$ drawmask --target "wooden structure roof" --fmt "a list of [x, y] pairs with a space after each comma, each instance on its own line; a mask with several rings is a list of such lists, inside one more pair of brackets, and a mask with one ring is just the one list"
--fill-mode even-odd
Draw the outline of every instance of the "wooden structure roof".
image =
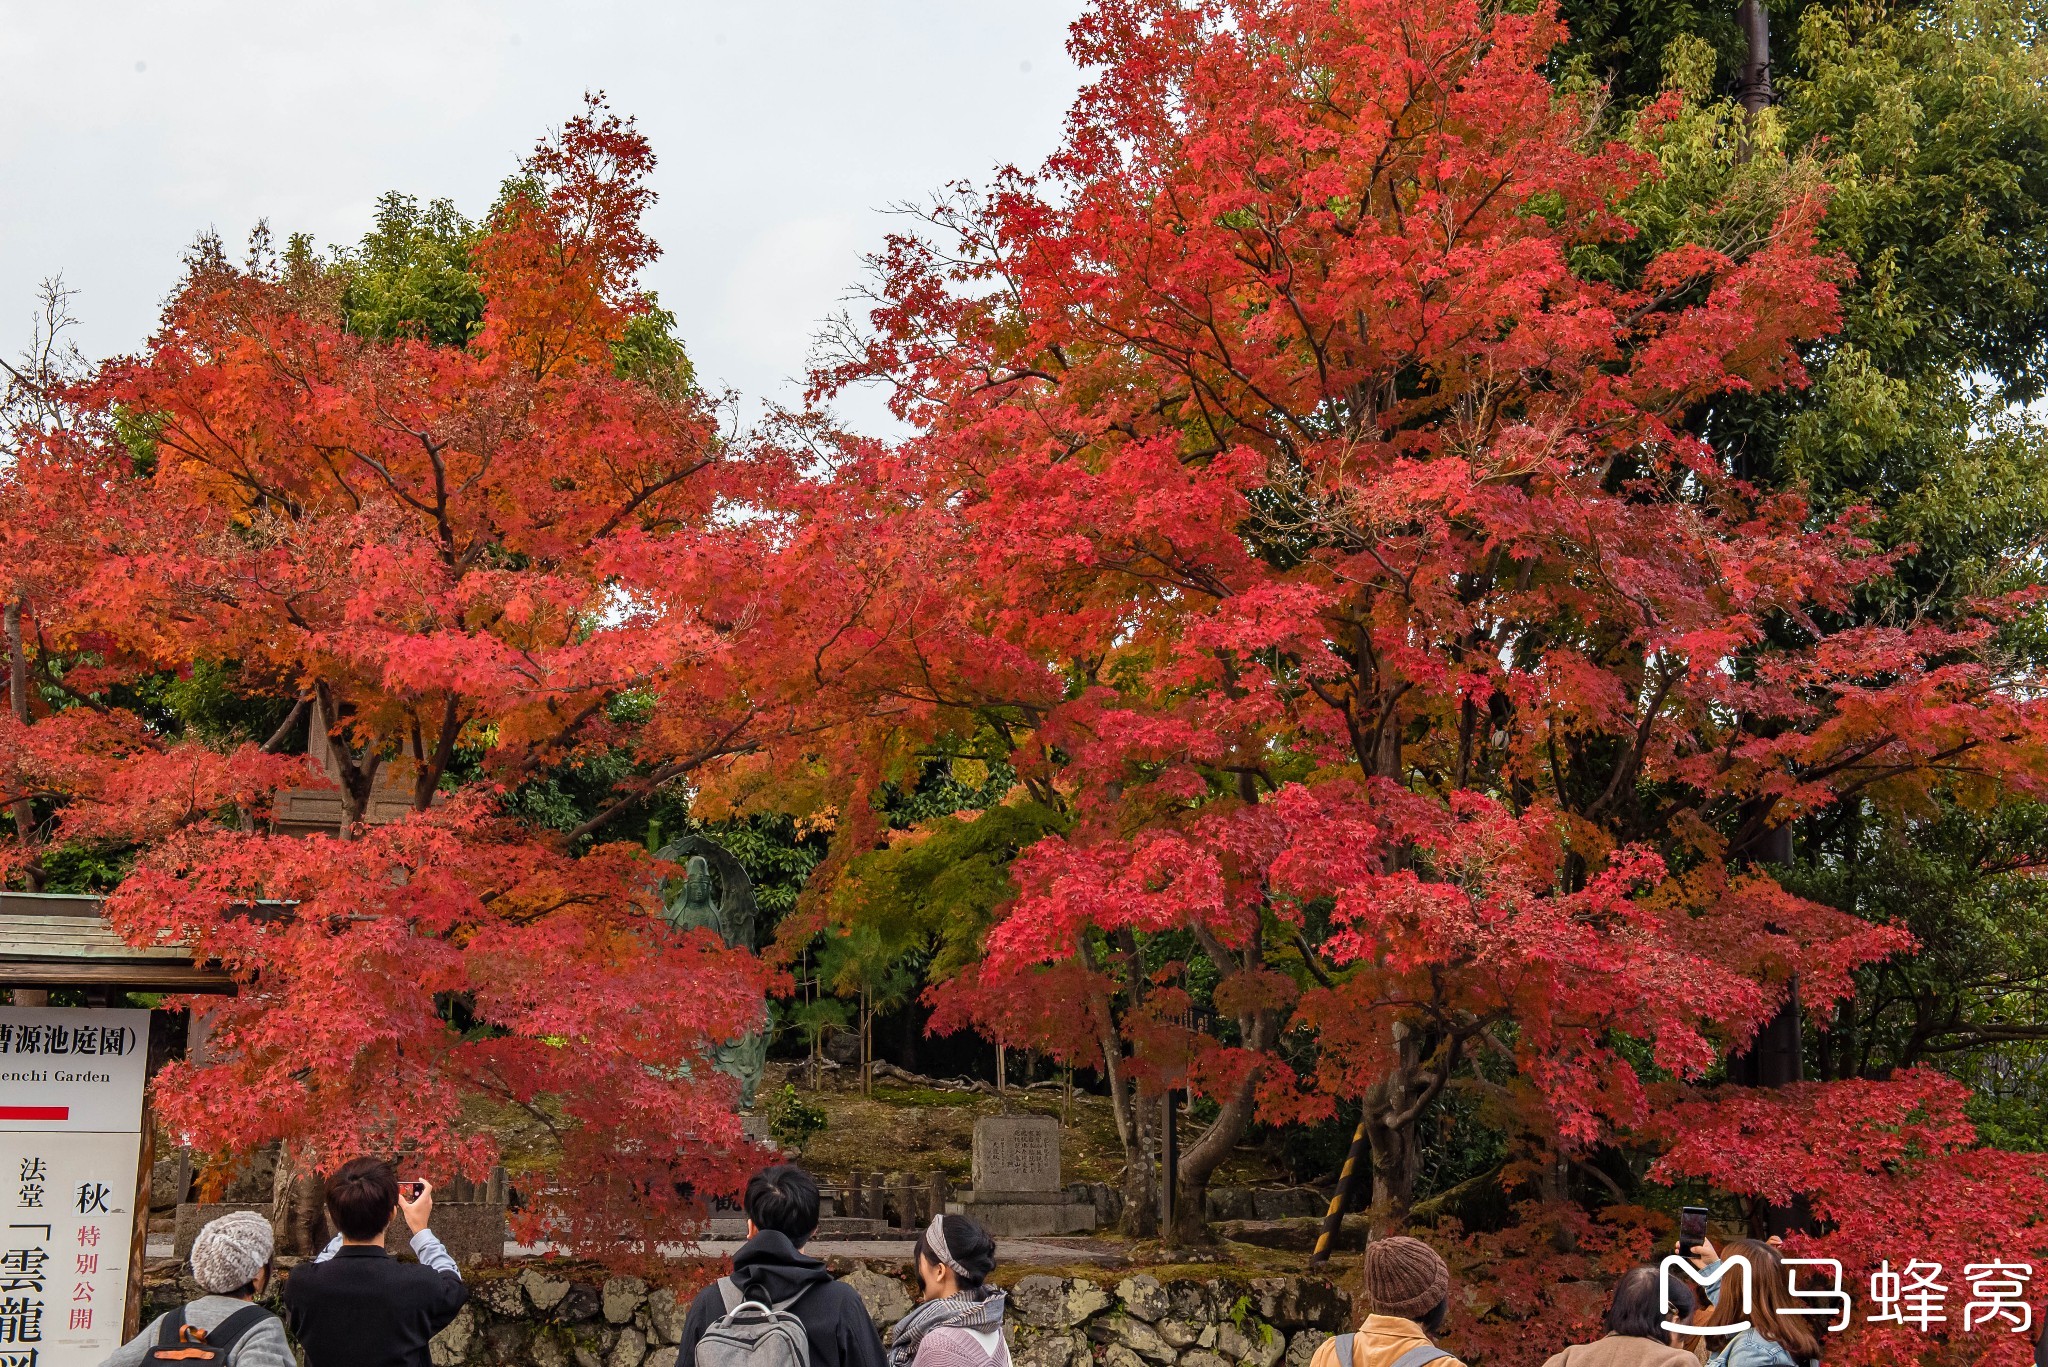
[[[44, 894], [0, 890], [0, 988], [29, 989], [75, 988], [183, 993], [235, 993], [235, 981], [216, 966], [194, 964], [187, 948], [172, 944], [138, 948], [126, 944], [104, 919], [99, 896]], [[272, 830], [278, 834], [297, 836], [339, 833], [344, 817], [342, 794], [337, 788], [294, 788], [275, 794]], [[363, 814], [365, 824], [376, 825], [402, 820], [413, 808], [414, 757], [402, 756], [380, 767]], [[316, 698], [309, 723], [308, 757], [331, 781], [340, 781], [341, 767], [333, 751], [328, 721]], [[291, 914], [284, 903], [260, 903], [242, 910], [256, 916]]]
[[194, 965], [190, 951], [176, 944], [139, 948], [126, 944], [106, 921], [101, 910], [102, 899], [94, 896], [0, 891], [0, 987], [25, 989], [84, 988], [182, 993], [234, 993], [234, 979], [216, 967]]

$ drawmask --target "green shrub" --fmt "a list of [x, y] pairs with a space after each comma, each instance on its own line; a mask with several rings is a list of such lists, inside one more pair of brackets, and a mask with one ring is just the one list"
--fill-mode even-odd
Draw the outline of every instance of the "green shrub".
[[784, 1149], [799, 1150], [810, 1137], [826, 1128], [827, 1116], [823, 1110], [804, 1101], [793, 1085], [786, 1084], [781, 1091], [770, 1099], [766, 1109], [771, 1135]]

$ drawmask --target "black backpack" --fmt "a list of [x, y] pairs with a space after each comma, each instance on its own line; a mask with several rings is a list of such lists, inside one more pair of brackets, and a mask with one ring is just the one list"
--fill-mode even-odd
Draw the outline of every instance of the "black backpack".
[[183, 1367], [225, 1367], [236, 1343], [265, 1319], [274, 1317], [261, 1305], [252, 1304], [235, 1312], [210, 1331], [188, 1325], [185, 1320], [186, 1308], [181, 1306], [168, 1313], [164, 1318], [158, 1341], [143, 1358], [145, 1364], [179, 1364]]

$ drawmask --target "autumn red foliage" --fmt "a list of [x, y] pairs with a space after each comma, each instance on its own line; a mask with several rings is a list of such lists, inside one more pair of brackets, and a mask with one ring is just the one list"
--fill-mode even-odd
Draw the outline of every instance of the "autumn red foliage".
[[[557, 1142], [527, 1227], [616, 1252], [676, 1231], [691, 1194], [734, 1183], [729, 1088], [691, 1059], [751, 1021], [767, 972], [704, 938], [674, 941], [651, 918], [655, 868], [630, 846], [577, 843], [653, 786], [687, 776], [712, 801], [797, 793], [841, 822], [827, 885], [878, 832], [872, 796], [905, 753], [936, 734], [999, 736], [1026, 797], [1061, 827], [1019, 854], [980, 961], [934, 990], [935, 1019], [1097, 1069], [1115, 1101], [1133, 1232], [1149, 1235], [1160, 1098], [1183, 1088], [1206, 1109], [1178, 1167], [1184, 1238], [1199, 1238], [1203, 1188], [1250, 1127], [1363, 1113], [1377, 1229], [1417, 1219], [1422, 1120], [1455, 1092], [1509, 1140], [1497, 1184], [1523, 1203], [1505, 1230], [1438, 1229], [1486, 1313], [1451, 1334], [1474, 1364], [1527, 1360], [1593, 1328], [1587, 1284], [1646, 1256], [1670, 1233], [1662, 1216], [1597, 1195], [1612, 1153], [1656, 1153], [1654, 1177], [1811, 1209], [1824, 1231], [1797, 1244], [1847, 1261], [2034, 1253], [2044, 1169], [1976, 1146], [1954, 1084], [1926, 1074], [1757, 1094], [1723, 1084], [1724, 1066], [1791, 997], [1823, 1014], [1906, 936], [1792, 894], [1772, 874], [1776, 833], [1829, 804], [2036, 797], [2048, 772], [2042, 693], [1997, 657], [1998, 602], [1959, 622], [1843, 627], [1853, 594], [1890, 568], [1845, 520], [1746, 482], [1687, 422], [1711, 398], [1802, 385], [1801, 351], [1831, 334], [1847, 266], [1817, 246], [1825, 194], [1797, 185], [1737, 250], [1643, 246], [1626, 209], [1658, 166], [1544, 74], [1562, 35], [1554, 11], [1453, 0], [1102, 0], [1074, 28], [1073, 55], [1094, 74], [1045, 166], [949, 194], [881, 256], [869, 326], [816, 375], [817, 393], [880, 381], [915, 434], [896, 444], [831, 433], [814, 414], [732, 442], [695, 386], [652, 384], [619, 356], [653, 305], [639, 289], [650, 152], [631, 126], [594, 106], [531, 156], [475, 253], [487, 313], [468, 347], [351, 334], [304, 263], [198, 253], [151, 346], [75, 390], [72, 421], [26, 438], [4, 491], [12, 516], [0, 566], [69, 705], [0, 725], [0, 786], [51, 814], [0, 849], [11, 872], [56, 840], [118, 836], [146, 847], [109, 911], [131, 938], [184, 937], [246, 985], [218, 1015], [218, 1058], [165, 1072], [163, 1114], [201, 1146], [397, 1147], [472, 1172], [493, 1156], [471, 1107], [517, 1107]], [[262, 830], [275, 791], [311, 781], [304, 760], [161, 737], [102, 687], [202, 658], [286, 685], [332, 726], [346, 838], [285, 839]], [[566, 759], [627, 749], [638, 767], [598, 816], [563, 840], [508, 813], [503, 788]], [[1859, 1363], [1972, 1351], [1870, 1329], [1842, 1343]], [[412, 815], [360, 826], [381, 771], [408, 775]]]
[[[1850, 798], [1910, 806], [1937, 789], [1973, 802], [2040, 790], [2044, 715], [1990, 648], [2001, 608], [1962, 626], [1840, 627], [1851, 593], [1888, 569], [1847, 522], [1818, 524], [1798, 497], [1752, 488], [1685, 421], [1708, 397], [1803, 384], [1800, 347], [1830, 333], [1845, 266], [1815, 245], [1824, 197], [1800, 192], [1734, 256], [1694, 244], [1637, 253], [1627, 199], [1657, 168], [1630, 146], [1594, 136], [1591, 108], [1544, 78], [1561, 31], [1547, 6], [1127, 1], [1096, 6], [1075, 28], [1074, 56], [1097, 71], [1046, 166], [947, 196], [880, 258], [870, 324], [817, 384], [887, 383], [917, 436], [848, 475], [944, 588], [907, 603], [897, 633], [911, 699], [955, 730], [1000, 727], [1031, 796], [1061, 803], [1072, 826], [1025, 853], [981, 966], [938, 991], [939, 1023], [1017, 1029], [1042, 1015], [1046, 967], [1080, 975], [1046, 1044], [1088, 1033], [1118, 1101], [1140, 1225], [1159, 1093], [1183, 1085], [1218, 1108], [1179, 1165], [1185, 1211], [1254, 1116], [1283, 1122], [1362, 1102], [1381, 1229], [1409, 1218], [1420, 1116], [1455, 1087], [1513, 1136], [1505, 1180], [1557, 1211], [1605, 1145], [1644, 1143], [1681, 1103], [1719, 1117], [1746, 1103], [1702, 1088], [1781, 1006], [1794, 979], [1813, 1010], [1851, 990], [1853, 968], [1908, 948], [1907, 937], [1791, 895], [1771, 875], [1772, 835], [1798, 816]], [[1802, 1188], [1788, 1152], [1758, 1142], [1710, 1174], [1724, 1188], [1775, 1200]], [[1873, 1105], [1910, 1109], [1919, 1081], [1868, 1084]], [[1198, 1011], [1186, 955], [1210, 965], [1207, 1006]], [[2024, 1203], [2009, 1199], [1978, 1233], [2012, 1227]], [[1591, 1326], [1551, 1315], [1544, 1337]]]
[[[614, 351], [648, 304], [635, 279], [655, 249], [639, 228], [653, 156], [632, 125], [594, 104], [536, 150], [476, 250], [485, 321], [467, 348], [361, 336], [344, 326], [331, 278], [301, 252], [269, 256], [260, 237], [246, 267], [202, 241], [145, 352], [104, 366], [63, 394], [64, 420], [25, 431], [4, 488], [10, 533], [0, 577], [26, 610], [37, 704], [0, 722], [0, 786], [45, 814], [0, 848], [0, 868], [21, 873], [55, 844], [101, 841], [141, 848], [106, 912], [134, 941], [181, 940], [237, 976], [241, 994], [211, 1007], [209, 1050], [158, 1075], [155, 1106], [174, 1134], [203, 1154], [239, 1153], [282, 1139], [297, 1173], [356, 1151], [405, 1152], [425, 1173], [483, 1175], [511, 1116], [541, 1139], [521, 1231], [623, 1256], [683, 1234], [702, 1194], [735, 1189], [746, 1164], [728, 1080], [707, 1067], [706, 1048], [759, 1025], [770, 973], [701, 932], [679, 940], [656, 918], [659, 869], [636, 846], [577, 843], [635, 797], [791, 724], [771, 686], [742, 696], [731, 675], [753, 628], [773, 624], [760, 536], [714, 516], [722, 499], [757, 499], [775, 466], [727, 440], [700, 390], [631, 373]], [[124, 684], [198, 662], [233, 668], [242, 687], [301, 699], [275, 737], [222, 750], [193, 736], [170, 738], [121, 699]], [[567, 840], [501, 811], [497, 795], [551, 765], [627, 748], [636, 764], [595, 817]], [[337, 786], [343, 809], [335, 835], [296, 839], [268, 831], [278, 790]], [[333, 780], [303, 757], [277, 755], [308, 716], [323, 722]], [[375, 794], [392, 792], [414, 815], [383, 827], [363, 824]]]

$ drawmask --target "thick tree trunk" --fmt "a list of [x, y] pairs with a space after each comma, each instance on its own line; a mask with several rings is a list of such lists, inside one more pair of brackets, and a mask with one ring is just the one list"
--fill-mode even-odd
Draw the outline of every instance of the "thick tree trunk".
[[[1171, 1232], [1175, 1245], [1206, 1244], [1212, 1240], [1206, 1217], [1206, 1194], [1213, 1174], [1248, 1131], [1256, 1115], [1256, 1087], [1261, 1075], [1254, 1071], [1223, 1102], [1217, 1114], [1198, 1139], [1184, 1150], [1177, 1165], [1175, 1227]], [[1281, 1021], [1277, 1013], [1263, 1012], [1251, 1019], [1239, 1018], [1246, 1047], [1261, 1051], [1271, 1048], [1277, 1041]]]
[[1393, 1063], [1362, 1099], [1362, 1121], [1372, 1162], [1372, 1203], [1369, 1209], [1370, 1235], [1374, 1238], [1400, 1233], [1409, 1223], [1420, 1166], [1419, 1120], [1456, 1065], [1461, 1051], [1458, 1038], [1442, 1041], [1433, 1066], [1425, 1068], [1421, 1037], [1407, 1022], [1392, 1025]]
[[[1730, 1080], [1747, 1087], [1776, 1088], [1804, 1081], [1803, 1012], [1797, 976], [1788, 984], [1786, 1000], [1742, 1053], [1730, 1057], [1727, 1070]], [[1759, 1201], [1751, 1208], [1752, 1233], [1759, 1236], [1812, 1230], [1812, 1212], [1804, 1195], [1796, 1195], [1788, 1206]], [[1794, 859], [1793, 827], [1782, 825], [1768, 830], [1753, 846], [1754, 862], [1783, 867]]]
[[1159, 1234], [1158, 1129], [1159, 1094], [1143, 1088], [1131, 1088], [1127, 1094], [1131, 1113], [1127, 1131], [1133, 1138], [1126, 1142], [1123, 1190], [1124, 1204], [1120, 1224], [1121, 1233], [1134, 1238], [1150, 1238]]
[[317, 1253], [329, 1237], [324, 1206], [324, 1189], [319, 1174], [303, 1167], [288, 1142], [280, 1142], [273, 1178], [273, 1202], [271, 1216], [277, 1253], [290, 1256], [309, 1257]]
[[1112, 1104], [1124, 1157], [1121, 1231], [1130, 1237], [1145, 1238], [1157, 1234], [1157, 1192], [1151, 1111], [1156, 1110], [1156, 1099], [1134, 1085], [1124, 1069], [1120, 1041], [1112, 1028], [1104, 1028], [1108, 1015], [1107, 1003], [1097, 1001], [1096, 1010]]
[[336, 739], [340, 721], [340, 705], [327, 681], [319, 680], [315, 683], [315, 705], [308, 740], [308, 751], [340, 785], [343, 805], [343, 817], [339, 834], [342, 839], [352, 838], [355, 828], [365, 820], [381, 757], [373, 753], [358, 759], [348, 746]]
[[[1088, 1004], [1103, 1065], [1124, 1160], [1120, 1230], [1130, 1237], [1147, 1238], [1157, 1233], [1157, 1187], [1154, 1168], [1155, 1156], [1151, 1141], [1157, 1099], [1134, 1085], [1124, 1066], [1124, 1042], [1116, 1026], [1111, 1002], [1105, 993], [1090, 993]], [[1095, 968], [1094, 954], [1084, 941], [1081, 953], [1085, 964]]]
[[461, 717], [456, 697], [452, 693], [445, 701], [442, 715], [430, 754], [416, 728], [414, 737], [417, 760], [414, 778], [414, 808], [423, 812], [430, 808], [441, 778], [453, 758], [455, 746], [461, 727]]
[[1748, 113], [1755, 114], [1769, 107], [1774, 99], [1770, 70], [1771, 65], [1768, 16], [1763, 0], [1742, 0], [1738, 12], [1738, 20], [1744, 32], [1746, 49], [1740, 80], [1739, 100]]
[[1372, 1160], [1372, 1203], [1369, 1209], [1370, 1238], [1402, 1233], [1407, 1227], [1419, 1171], [1420, 1152], [1413, 1121], [1405, 1125], [1385, 1123], [1393, 1109], [1377, 1104], [1379, 1097], [1368, 1094], [1367, 1140]]

